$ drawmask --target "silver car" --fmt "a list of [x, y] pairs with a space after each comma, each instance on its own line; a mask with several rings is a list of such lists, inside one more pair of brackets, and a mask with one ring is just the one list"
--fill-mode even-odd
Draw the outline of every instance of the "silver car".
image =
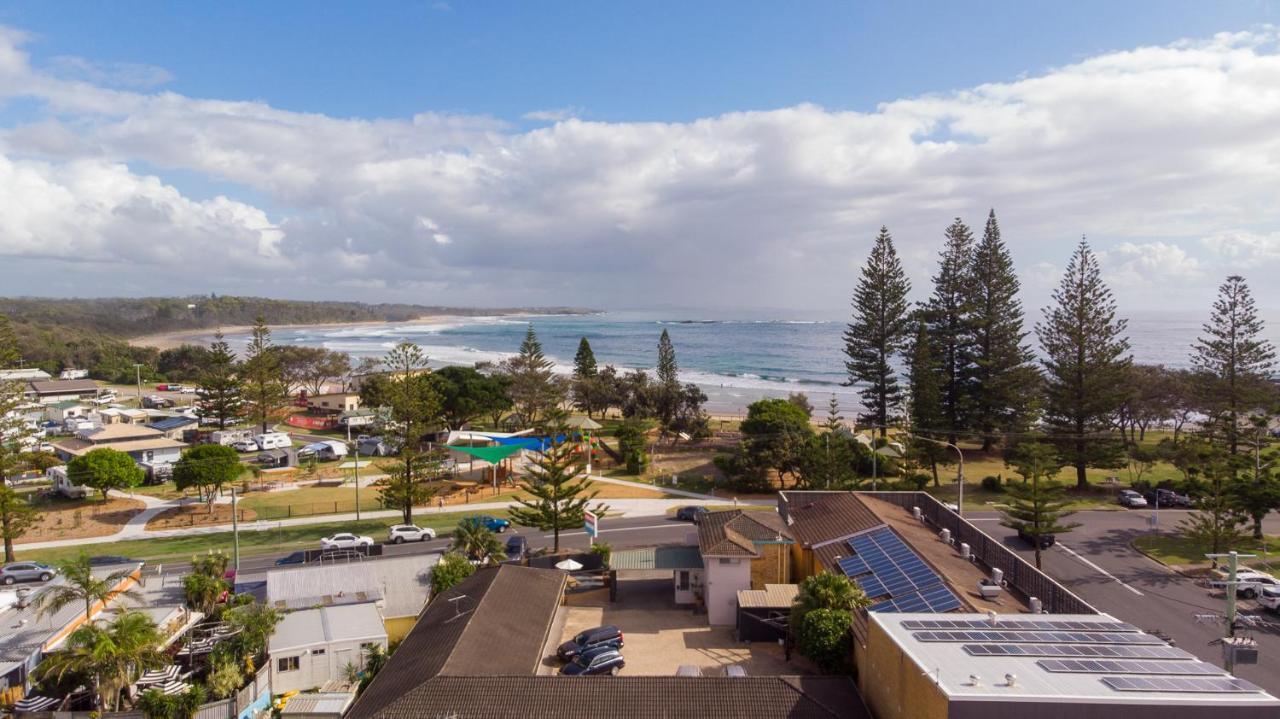
[[57, 573], [56, 568], [37, 562], [20, 562], [6, 565], [0, 568], [0, 583], [10, 585], [22, 581], [37, 581], [46, 582], [52, 579]]

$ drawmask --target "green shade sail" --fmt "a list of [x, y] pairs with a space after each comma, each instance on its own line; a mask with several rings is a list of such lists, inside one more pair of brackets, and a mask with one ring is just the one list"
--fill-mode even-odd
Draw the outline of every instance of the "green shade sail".
[[467, 446], [445, 445], [450, 449], [465, 453], [490, 463], [495, 464], [526, 448], [520, 445], [492, 446], [477, 447]]

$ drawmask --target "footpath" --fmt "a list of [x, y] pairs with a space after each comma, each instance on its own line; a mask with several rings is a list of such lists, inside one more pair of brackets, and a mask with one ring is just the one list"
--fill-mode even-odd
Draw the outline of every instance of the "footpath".
[[[165, 510], [182, 506], [181, 500], [163, 500], [135, 493], [131, 498], [141, 500], [147, 507], [132, 518], [116, 533], [95, 537], [19, 544], [18, 549], [27, 550], [110, 543], [127, 540], [154, 539], [231, 532], [232, 524], [160, 530], [149, 530], [146, 526], [151, 519]], [[621, 498], [600, 500], [608, 505], [610, 515], [628, 517], [665, 516], [672, 509], [689, 504], [691, 499], [706, 504], [773, 505], [773, 499], [738, 500], [614, 478], [592, 475], [591, 479], [596, 482], [665, 492], [679, 498]], [[352, 513], [317, 515], [270, 521], [240, 522], [239, 531], [262, 531], [283, 527], [355, 521], [358, 516]], [[505, 510], [511, 505], [507, 502], [481, 502], [465, 505], [449, 505], [444, 507], [426, 506], [416, 510], [419, 515], [486, 512]], [[360, 520], [400, 517], [400, 510], [383, 510], [360, 511]], [[131, 497], [126, 493], [112, 491], [114, 496]], [[221, 497], [216, 502], [229, 503], [230, 497]], [[361, 477], [361, 485], [376, 478]]]

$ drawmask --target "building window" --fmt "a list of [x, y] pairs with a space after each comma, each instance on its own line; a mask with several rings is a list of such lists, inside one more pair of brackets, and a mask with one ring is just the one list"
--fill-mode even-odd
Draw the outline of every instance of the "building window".
[[719, 564], [724, 565], [737, 564], [736, 560], [729, 558], [719, 558]]
[[324, 648], [312, 649], [310, 653], [314, 656], [323, 655], [327, 652]]
[[278, 671], [282, 672], [295, 671], [300, 668], [300, 657], [295, 656], [291, 657], [283, 657], [278, 659]]
[[681, 591], [689, 591], [689, 571], [679, 571], [677, 574], [677, 589]]

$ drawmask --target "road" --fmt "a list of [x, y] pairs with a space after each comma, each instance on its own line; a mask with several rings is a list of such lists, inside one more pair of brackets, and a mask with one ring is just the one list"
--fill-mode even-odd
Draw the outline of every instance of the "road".
[[[1197, 620], [1197, 615], [1224, 615], [1225, 600], [1130, 547], [1132, 539], [1152, 531], [1147, 524], [1151, 510], [1123, 511], [1082, 511], [1069, 519], [1082, 525], [1060, 538], [1059, 543], [1043, 554], [1043, 570], [1098, 609], [1145, 630], [1167, 634], [1179, 647], [1221, 667], [1222, 663], [1221, 646], [1210, 643], [1223, 634], [1224, 624]], [[1258, 639], [1260, 654], [1259, 665], [1237, 667], [1235, 674], [1257, 684], [1272, 693], [1280, 696], [1280, 618], [1242, 599], [1241, 612], [1260, 615], [1267, 624], [1244, 632]], [[1010, 530], [999, 525], [996, 512], [967, 512], [965, 518], [1033, 563], [1034, 553]], [[1171, 531], [1188, 512], [1162, 509], [1159, 514], [1160, 530]], [[1272, 517], [1265, 527], [1270, 534], [1280, 530], [1280, 518]]]
[[[689, 535], [696, 532], [694, 525], [658, 516], [645, 516], [632, 518], [602, 519], [600, 537], [615, 549], [653, 546], [663, 544], [684, 542]], [[274, 567], [276, 560], [297, 550], [243, 558], [240, 565], [240, 581], [247, 582], [265, 579], [265, 572]], [[445, 551], [452, 541], [447, 534], [434, 540], [384, 546], [383, 557], [391, 557]], [[550, 547], [553, 541], [552, 533], [516, 526], [507, 533], [498, 536], [503, 539], [514, 534], [524, 535], [532, 548]], [[589, 544], [586, 534], [583, 530], [569, 530], [560, 532], [561, 548], [585, 550]], [[185, 573], [191, 569], [188, 562], [163, 565], [164, 574]]]

